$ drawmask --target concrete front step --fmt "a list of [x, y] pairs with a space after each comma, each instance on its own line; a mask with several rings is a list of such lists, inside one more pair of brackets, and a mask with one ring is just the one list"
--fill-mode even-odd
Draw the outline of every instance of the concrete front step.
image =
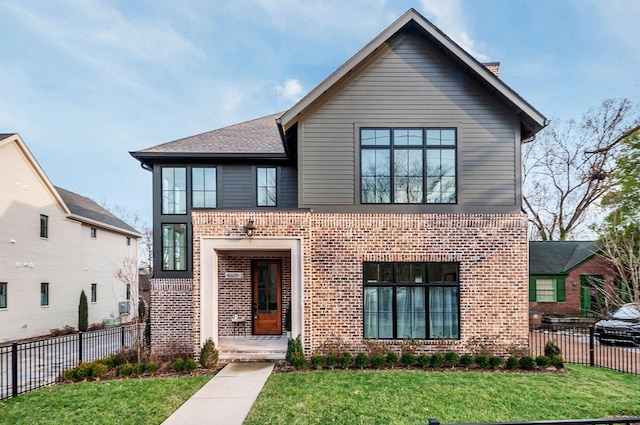
[[284, 360], [286, 356], [286, 352], [277, 351], [263, 352], [232, 352], [226, 351], [228, 352], [219, 352], [219, 360], [234, 361], [249, 361], [253, 362], [258, 361], [267, 361]]

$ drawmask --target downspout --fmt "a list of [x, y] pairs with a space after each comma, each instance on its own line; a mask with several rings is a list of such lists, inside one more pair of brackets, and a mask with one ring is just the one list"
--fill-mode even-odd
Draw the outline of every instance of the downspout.
[[275, 121], [277, 125], [278, 129], [281, 139], [285, 153], [286, 157], [289, 158], [289, 152], [288, 145], [286, 142], [286, 136], [284, 132], [282, 124], [282, 120], [280, 118], [276, 118]]

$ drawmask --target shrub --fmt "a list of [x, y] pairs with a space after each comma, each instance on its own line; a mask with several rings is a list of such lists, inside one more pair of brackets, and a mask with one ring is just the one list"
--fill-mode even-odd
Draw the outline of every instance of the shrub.
[[88, 327], [88, 304], [86, 294], [82, 289], [80, 296], [78, 311], [78, 330], [81, 332], [85, 332]]
[[185, 362], [183, 359], [179, 358], [171, 362], [170, 369], [178, 373], [184, 372], [185, 368]]
[[356, 367], [360, 368], [361, 369], [367, 367], [369, 363], [367, 355], [363, 352], [359, 352], [356, 356], [354, 362]]
[[184, 371], [191, 373], [192, 372], [196, 369], [197, 369], [197, 362], [192, 358], [190, 358], [184, 361]]
[[370, 359], [370, 363], [373, 368], [379, 369], [385, 366], [385, 357], [382, 355], [377, 353], [372, 355]]
[[425, 354], [422, 354], [418, 356], [416, 360], [417, 365], [424, 368], [430, 366], [430, 363], [431, 359], [429, 355]]
[[133, 365], [133, 374], [139, 376], [144, 374], [146, 370], [146, 365], [143, 363], [135, 363], [137, 364]]
[[440, 354], [437, 353], [432, 355], [430, 361], [430, 365], [435, 368], [444, 366], [444, 357]]
[[409, 352], [403, 352], [400, 358], [400, 363], [405, 366], [408, 367], [415, 365], [417, 360], [416, 357], [413, 353]]
[[159, 366], [156, 362], [152, 361], [151, 361], [146, 364], [146, 369], [149, 374], [153, 374], [157, 373], [159, 369]]
[[561, 355], [561, 349], [552, 341], [548, 341], [545, 346], [544, 351], [544, 355], [551, 359], [552, 359]]
[[352, 365], [353, 361], [353, 357], [351, 353], [347, 351], [344, 351], [341, 355], [339, 359], [339, 363], [341, 368], [346, 370], [347, 369]]
[[520, 368], [527, 370], [531, 370], [535, 369], [536, 364], [534, 358], [531, 356], [524, 356], [519, 359], [519, 364]]
[[503, 364], [503, 360], [501, 357], [497, 356], [491, 356], [489, 359], [489, 367], [492, 369], [496, 369]]
[[540, 355], [535, 358], [535, 363], [540, 367], [547, 367], [551, 364], [551, 360], [548, 356], [544, 355]]
[[217, 362], [218, 362], [219, 354], [212, 339], [208, 338], [203, 345], [201, 349], [200, 354], [199, 360], [201, 365], [205, 368], [210, 369], [214, 368]]
[[512, 356], [511, 356], [507, 359], [506, 364], [506, 368], [510, 370], [511, 370], [515, 369], [519, 367], [519, 364], [518, 359]]
[[468, 354], [465, 354], [460, 357], [460, 364], [465, 367], [467, 367], [471, 366], [474, 362], [474, 360], [472, 356]]
[[455, 367], [459, 365], [460, 359], [459, 355], [456, 352], [450, 351], [445, 354], [445, 362], [448, 366]]
[[117, 376], [123, 376], [127, 377], [132, 375], [133, 371], [133, 366], [128, 362], [117, 366], [116, 371]]
[[105, 377], [109, 369], [106, 365], [97, 362], [93, 362], [92, 365], [91, 370], [91, 374], [93, 378], [97, 379], [101, 379]]
[[487, 369], [490, 367], [490, 363], [489, 358], [487, 355], [480, 354], [475, 357], [475, 362], [479, 367], [483, 369]]
[[396, 366], [398, 362], [398, 355], [393, 351], [389, 351], [386, 356], [386, 364], [391, 367]]
[[338, 355], [332, 352], [328, 353], [325, 359], [325, 363], [326, 365], [329, 369], [333, 369], [338, 365], [339, 361]]
[[552, 366], [559, 370], [564, 368], [564, 362], [562, 358], [563, 357], [557, 356], [550, 359], [550, 362]]
[[91, 377], [92, 375], [92, 367], [91, 363], [85, 362], [81, 362], [76, 368], [76, 376], [79, 381], [87, 379]]
[[287, 352], [286, 357], [288, 362], [297, 369], [303, 368], [306, 364], [306, 358], [305, 358], [300, 335], [299, 335], [294, 339], [289, 339]]
[[116, 367], [117, 366], [121, 363], [120, 360], [119, 356], [116, 354], [111, 354], [110, 356], [104, 359], [98, 360], [98, 362], [105, 365], [109, 368], [111, 369]]
[[319, 354], [316, 354], [311, 356], [310, 363], [311, 361], [311, 367], [314, 369], [321, 369], [324, 362], [324, 360], [323, 356]]

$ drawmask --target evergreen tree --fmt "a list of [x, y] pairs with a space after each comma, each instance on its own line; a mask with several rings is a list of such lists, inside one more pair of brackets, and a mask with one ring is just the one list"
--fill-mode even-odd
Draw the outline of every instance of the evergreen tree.
[[86, 295], [83, 289], [81, 292], [78, 313], [78, 330], [81, 332], [85, 332], [88, 327], [88, 304]]

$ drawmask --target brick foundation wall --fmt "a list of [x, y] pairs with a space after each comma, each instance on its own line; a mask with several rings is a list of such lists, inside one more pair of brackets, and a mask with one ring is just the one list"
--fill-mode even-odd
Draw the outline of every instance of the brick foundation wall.
[[151, 309], [151, 349], [155, 352], [162, 352], [179, 347], [190, 346], [194, 345], [194, 322], [193, 283], [192, 279], [151, 279], [150, 301]]
[[[303, 325], [305, 353], [310, 355], [329, 338], [338, 336], [356, 350], [363, 349], [363, 294], [362, 263], [366, 261], [398, 261], [404, 262], [451, 261], [460, 263], [460, 281], [461, 339], [443, 343], [460, 351], [468, 350], [472, 344], [494, 344], [497, 354], [504, 354], [509, 347], [528, 345], [528, 248], [526, 217], [522, 215], [485, 215], [367, 214], [319, 214], [305, 211], [275, 212], [195, 211], [193, 215], [194, 255], [194, 313], [191, 317], [194, 341], [199, 341], [199, 326], [200, 238], [210, 236], [244, 237], [242, 229], [248, 219], [253, 219], [256, 227], [254, 237], [302, 237], [304, 283], [303, 304], [305, 320]], [[443, 341], [426, 341], [427, 351], [442, 349]], [[221, 325], [219, 335], [229, 331]], [[400, 342], [385, 341], [389, 346]]]

